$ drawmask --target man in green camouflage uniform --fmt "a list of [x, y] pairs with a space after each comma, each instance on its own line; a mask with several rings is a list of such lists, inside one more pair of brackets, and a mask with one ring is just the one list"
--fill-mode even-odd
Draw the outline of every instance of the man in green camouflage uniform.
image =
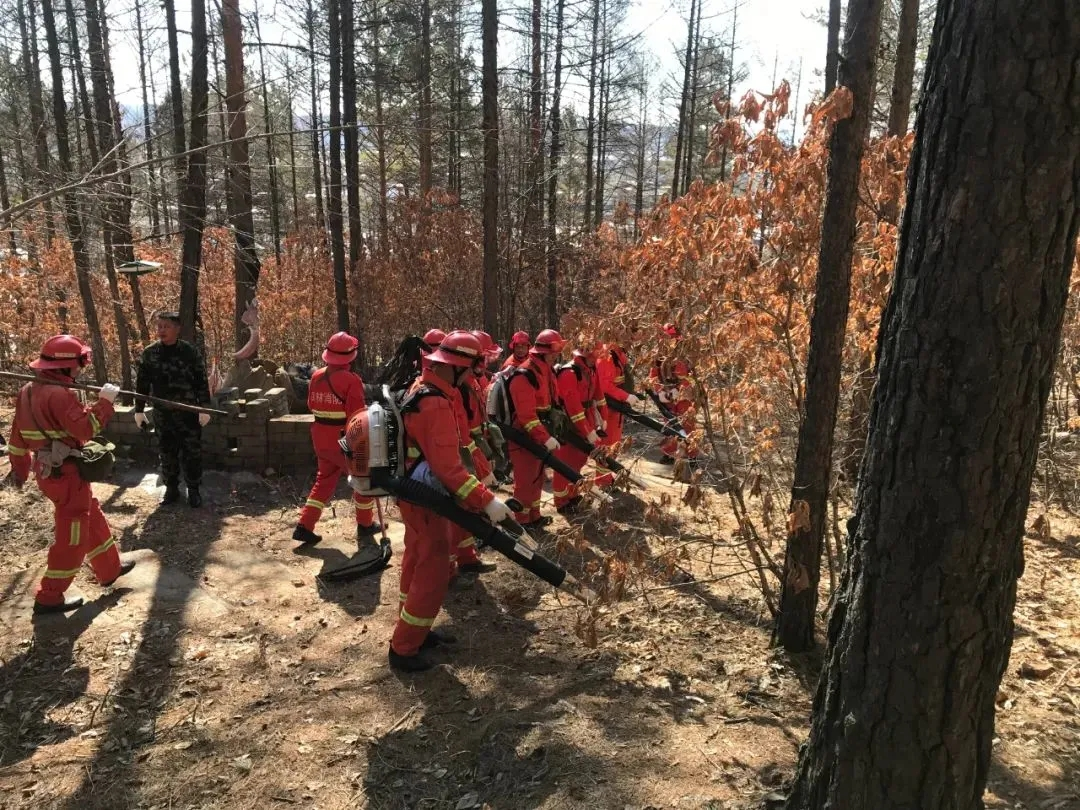
[[[198, 350], [190, 343], [179, 339], [180, 325], [179, 315], [173, 311], [159, 314], [156, 326], [158, 340], [144, 350], [139, 364], [136, 388], [138, 393], [178, 402], [209, 407], [210, 400], [205, 363]], [[161, 471], [166, 483], [166, 491], [161, 503], [170, 504], [180, 499], [179, 484], [182, 456], [184, 477], [190, 506], [197, 507], [203, 502], [199, 490], [202, 474], [201, 430], [209, 420], [209, 414], [199, 414], [155, 405], [154, 410], [155, 429], [158, 435]], [[142, 401], [137, 401], [135, 407], [135, 422], [141, 429], [147, 422]]]

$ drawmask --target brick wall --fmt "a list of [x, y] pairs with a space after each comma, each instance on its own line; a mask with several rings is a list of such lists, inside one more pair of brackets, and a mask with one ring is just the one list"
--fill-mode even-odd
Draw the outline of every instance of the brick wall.
[[[314, 467], [316, 463], [310, 437], [310, 427], [314, 418], [309, 414], [272, 416], [268, 400], [257, 400], [244, 404], [233, 403], [236, 413], [229, 416], [214, 415], [201, 434], [205, 467], [233, 471], [242, 469], [262, 475], [269, 467], [278, 472], [306, 471]], [[116, 445], [120, 454], [148, 462], [156, 461], [157, 443], [152, 430], [141, 431], [135, 426], [132, 407], [118, 406], [103, 434]], [[153, 425], [153, 408], [147, 408], [146, 412]]]

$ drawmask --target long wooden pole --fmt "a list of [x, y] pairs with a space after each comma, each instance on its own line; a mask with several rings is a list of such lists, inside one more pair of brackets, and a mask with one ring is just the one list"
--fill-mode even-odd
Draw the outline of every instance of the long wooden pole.
[[[177, 402], [125, 390], [121, 390], [119, 394], [174, 409], [198, 413], [206, 413], [227, 416], [231, 414], [227, 411]], [[24, 374], [0, 371], [0, 378], [58, 386], [71, 389], [93, 392], [97, 392], [102, 389], [98, 386], [74, 382], [68, 382]]]

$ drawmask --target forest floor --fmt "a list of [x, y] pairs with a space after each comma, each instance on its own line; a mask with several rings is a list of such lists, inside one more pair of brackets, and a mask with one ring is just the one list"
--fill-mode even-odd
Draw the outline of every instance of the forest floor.
[[[35, 487], [0, 489], [0, 808], [422, 808], [514, 810], [521, 808], [745, 808], [777, 805], [807, 731], [818, 656], [792, 658], [770, 646], [770, 620], [746, 556], [731, 539], [735, 524], [725, 497], [707, 490], [705, 508], [692, 511], [682, 503], [685, 485], [671, 485], [671, 469], [642, 458], [634, 470], [648, 489], [615, 494], [616, 503], [568, 524], [560, 516], [541, 545], [574, 572], [629, 563], [624, 596], [590, 619], [582, 609], [489, 550], [499, 568], [469, 587], [454, 587], [439, 619], [461, 642], [429, 673], [401, 677], [387, 668], [386, 653], [396, 605], [403, 528], [391, 509], [392, 566], [378, 576], [333, 586], [317, 578], [356, 551], [344, 492], [319, 527], [326, 540], [301, 551], [289, 537], [309, 480], [209, 473], [204, 508], [158, 507], [161, 488], [150, 468], [120, 464], [114, 482], [94, 489], [136, 571], [105, 592], [84, 569], [71, 589], [89, 603], [69, 616], [31, 621], [32, 597], [51, 535], [49, 507]], [[1080, 520], [1051, 511], [1048, 531], [1029, 533], [1012, 658], [1001, 689], [988, 808], [1080, 808]]]

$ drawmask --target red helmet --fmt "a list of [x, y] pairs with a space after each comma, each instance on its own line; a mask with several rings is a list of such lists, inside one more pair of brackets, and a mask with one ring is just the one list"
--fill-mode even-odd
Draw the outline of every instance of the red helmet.
[[487, 355], [489, 359], [494, 359], [498, 357], [502, 351], [501, 347], [497, 345], [489, 333], [481, 330], [474, 330], [470, 333], [479, 340], [483, 352]]
[[591, 365], [596, 363], [597, 355], [595, 349], [589, 349], [575, 348], [572, 353], [572, 357], [575, 359], [580, 359]]
[[41, 348], [39, 357], [29, 364], [32, 369], [39, 370], [74, 368], [84, 368], [91, 360], [91, 348], [76, 337], [68, 334], [60, 334], [52, 337], [45, 341]]
[[330, 337], [322, 354], [323, 361], [329, 365], [336, 365], [347, 366], [357, 357], [359, 343], [358, 339], [343, 331], [336, 333]]
[[523, 331], [516, 331], [513, 335], [509, 343], [509, 347], [512, 351], [517, 345], [529, 345], [530, 341], [530, 338], [527, 332]]
[[484, 357], [480, 341], [471, 333], [457, 329], [442, 340], [437, 349], [427, 356], [430, 363], [441, 363], [457, 367], [469, 367]]
[[423, 337], [423, 341], [426, 345], [429, 351], [434, 351], [442, 342], [447, 336], [445, 332], [440, 329], [434, 328], [427, 331]]
[[669, 337], [671, 338], [678, 339], [682, 337], [681, 332], [675, 324], [671, 323], [666, 323], [661, 327], [661, 331]]
[[567, 343], [555, 329], [545, 329], [538, 334], [530, 350], [531, 354], [541, 355], [554, 354], [559, 354]]

